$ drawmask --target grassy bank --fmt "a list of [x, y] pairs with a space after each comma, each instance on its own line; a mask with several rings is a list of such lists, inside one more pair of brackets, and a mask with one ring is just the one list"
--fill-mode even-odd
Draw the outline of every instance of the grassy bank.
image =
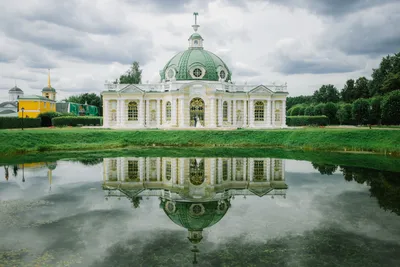
[[38, 162], [52, 162], [60, 160], [67, 160], [87, 162], [100, 162], [103, 158], [118, 157], [254, 157], [261, 158], [266, 157], [309, 161], [320, 164], [325, 164], [360, 167], [364, 168], [400, 172], [400, 157], [384, 156], [376, 154], [344, 153], [337, 152], [309, 151], [293, 150], [274, 148], [176, 148], [152, 148], [140, 148], [130, 149], [124, 148], [120, 149], [100, 150], [74, 151], [54, 151], [38, 153], [32, 153], [17, 155], [11, 155], [4, 157], [0, 157], [0, 165], [7, 165]]
[[246, 130], [224, 131], [174, 131], [152, 130], [132, 131], [116, 130], [64, 128], [57, 129], [4, 130], [0, 131], [0, 154], [5, 155], [21, 154], [32, 152], [103, 149], [127, 147], [171, 147], [251, 147], [255, 148], [266, 147], [274, 147], [304, 150], [337, 151], [372, 152], [387, 154], [400, 155], [400, 130], [342, 129], [324, 129], [314, 128], [290, 130]]

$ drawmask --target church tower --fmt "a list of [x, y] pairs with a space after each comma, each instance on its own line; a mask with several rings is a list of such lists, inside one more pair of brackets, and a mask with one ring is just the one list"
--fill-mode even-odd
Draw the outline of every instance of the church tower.
[[51, 87], [50, 73], [50, 69], [49, 68], [48, 77], [48, 86], [43, 88], [42, 91], [42, 96], [55, 101], [56, 99], [56, 91], [55, 89]]

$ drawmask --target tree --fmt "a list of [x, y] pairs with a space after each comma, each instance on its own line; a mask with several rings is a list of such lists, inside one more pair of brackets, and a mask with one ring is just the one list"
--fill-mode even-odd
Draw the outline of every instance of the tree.
[[370, 123], [373, 124], [380, 124], [381, 120], [382, 111], [381, 106], [382, 99], [378, 96], [379, 97], [375, 97], [370, 100], [371, 101], [370, 104], [371, 108], [370, 113]]
[[[142, 73], [142, 69], [141, 71], [138, 61], [134, 61], [131, 66], [130, 69], [127, 70], [126, 73], [120, 76], [119, 81], [120, 84], [141, 84]], [[117, 83], [118, 82], [118, 78], [117, 80], [113, 83]]]
[[85, 93], [83, 94], [70, 96], [69, 98], [65, 99], [65, 101], [71, 102], [79, 104], [86, 104], [95, 106], [99, 108], [99, 115], [103, 114], [102, 113], [102, 97], [94, 93]]
[[324, 112], [325, 104], [321, 103], [319, 104], [314, 107], [314, 115], [323, 115]]
[[339, 96], [339, 92], [336, 87], [330, 84], [326, 85], [322, 85], [319, 90], [316, 90], [313, 95], [313, 98], [315, 102], [320, 103], [335, 102], [333, 103], [339, 102], [340, 98]]
[[400, 89], [400, 72], [399, 72], [395, 74], [393, 73], [389, 73], [386, 77], [382, 85], [381, 90], [383, 93], [387, 93]]
[[334, 103], [330, 102], [329, 102], [324, 106], [323, 111], [323, 115], [327, 116], [329, 119], [329, 124], [333, 124], [337, 123], [336, 117], [337, 109], [336, 105]]
[[387, 77], [390, 73], [396, 74], [400, 72], [400, 52], [393, 55], [388, 55], [387, 57], [383, 58], [378, 68], [377, 69], [373, 69], [372, 78], [370, 86], [370, 96], [372, 96], [385, 93], [385, 91], [381, 89]]
[[355, 99], [354, 97], [356, 93], [355, 92], [355, 81], [352, 79], [348, 79], [350, 80], [347, 80], [345, 85], [343, 89], [341, 91], [341, 97], [343, 101], [348, 103], [353, 101]]
[[355, 83], [355, 91], [354, 100], [358, 99], [359, 98], [368, 98], [369, 96], [369, 83], [368, 79], [364, 77], [359, 77]]
[[340, 106], [336, 114], [336, 116], [338, 120], [341, 125], [345, 124], [346, 125], [352, 124], [352, 105], [350, 104], [344, 104]]
[[368, 100], [360, 98], [355, 101], [352, 106], [352, 116], [355, 120], [358, 125], [366, 124], [368, 122], [369, 116], [369, 104]]
[[400, 124], [400, 90], [396, 90], [386, 95], [382, 103], [382, 123], [387, 125], [390, 124], [396, 124], [394, 125]]
[[311, 105], [311, 106], [306, 107], [305, 112], [304, 110], [304, 115], [307, 116], [313, 116], [314, 114], [314, 106]]
[[295, 106], [291, 109], [290, 116], [298, 116], [300, 115], [301, 107], [302, 106]]
[[308, 104], [312, 103], [313, 99], [312, 96], [308, 96], [300, 95], [301, 96], [291, 97], [287, 97], [286, 107], [287, 109], [288, 110], [294, 106], [300, 104]]

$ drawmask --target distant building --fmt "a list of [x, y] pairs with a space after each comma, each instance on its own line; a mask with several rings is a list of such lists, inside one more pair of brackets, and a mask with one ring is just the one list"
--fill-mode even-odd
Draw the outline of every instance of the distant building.
[[23, 96], [24, 94], [23, 90], [19, 88], [16, 85], [8, 91], [9, 95], [9, 101], [7, 101], [0, 103], [0, 117], [17, 117], [18, 115], [18, 98]]
[[53, 111], [54, 113], [56, 110], [56, 90], [51, 87], [50, 73], [49, 71], [48, 78], [48, 86], [42, 89], [42, 96], [35, 95], [21, 96], [18, 99], [18, 104], [19, 108], [18, 113], [18, 117], [22, 117], [22, 108], [24, 108], [24, 117], [29, 118], [35, 118], [41, 113]]

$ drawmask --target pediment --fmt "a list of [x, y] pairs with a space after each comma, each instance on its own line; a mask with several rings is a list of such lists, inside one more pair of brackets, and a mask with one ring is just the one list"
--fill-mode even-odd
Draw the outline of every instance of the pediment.
[[140, 89], [140, 88], [135, 85], [131, 84], [132, 85], [128, 85], [120, 90], [119, 93], [130, 94], [138, 93], [143, 95], [144, 91]]
[[258, 94], [262, 93], [273, 94], [272, 90], [271, 90], [265, 86], [263, 85], [259, 85], [261, 86], [258, 86], [249, 91], [250, 94]]

